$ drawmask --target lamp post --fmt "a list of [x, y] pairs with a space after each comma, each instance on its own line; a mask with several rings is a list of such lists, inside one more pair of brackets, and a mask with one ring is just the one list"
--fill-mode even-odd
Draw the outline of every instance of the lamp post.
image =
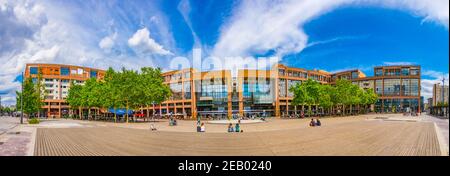
[[24, 75], [22, 71], [22, 75], [21, 88], [21, 95], [20, 99], [21, 103], [21, 113], [20, 120], [20, 124], [23, 124], [23, 98], [24, 94], [23, 91], [24, 89], [23, 90]]

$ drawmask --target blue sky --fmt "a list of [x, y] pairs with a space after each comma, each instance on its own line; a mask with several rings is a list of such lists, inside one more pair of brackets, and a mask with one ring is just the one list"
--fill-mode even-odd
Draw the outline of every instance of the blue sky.
[[252, 60], [241, 58], [253, 57], [257, 60], [266, 60], [257, 56], [279, 57], [282, 64], [309, 69], [323, 69], [331, 72], [357, 68], [369, 75], [373, 75], [373, 67], [381, 65], [412, 64], [422, 65], [422, 94], [426, 97], [431, 96], [431, 86], [443, 76], [448, 79], [449, 60], [448, 0], [325, 0], [321, 1], [309, 0], [250, 0], [246, 1], [230, 0], [176, 0], [126, 1], [115, 0], [105, 1], [69, 0], [65, 1], [43, 0], [34, 1], [24, 0], [0, 0], [0, 72], [0, 94], [4, 103], [15, 104], [15, 92], [20, 86], [16, 78], [24, 68], [25, 63], [36, 62], [71, 64], [102, 68], [112, 67], [117, 68], [124, 67], [137, 69], [143, 66], [154, 66], [168, 70], [179, 61], [173, 58], [179, 56], [191, 59], [194, 47], [201, 49], [202, 57], [216, 56], [225, 69], [230, 65], [240, 68]]

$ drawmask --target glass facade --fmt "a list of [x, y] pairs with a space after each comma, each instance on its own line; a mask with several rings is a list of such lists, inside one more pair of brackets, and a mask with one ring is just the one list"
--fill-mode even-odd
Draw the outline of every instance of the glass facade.
[[287, 84], [288, 88], [287, 95], [288, 97], [292, 97], [294, 96], [293, 92], [290, 91], [290, 88], [297, 85], [297, 84], [301, 84], [301, 81], [297, 80], [288, 80], [288, 86]]
[[379, 79], [381, 80], [376, 80], [376, 84], [375, 82], [376, 86], [375, 88], [376, 94], [378, 94], [380, 97], [382, 94], [383, 89], [383, 85], [382, 81], [384, 80]]
[[278, 84], [278, 89], [279, 97], [286, 97], [286, 83], [285, 79], [279, 79]]
[[419, 80], [417, 79], [411, 79], [411, 96], [418, 96], [419, 94]]
[[184, 82], [184, 89], [183, 87], [184, 95], [184, 99], [189, 99], [193, 98], [191, 96], [191, 83], [187, 81], [188, 82]]
[[169, 86], [172, 92], [172, 96], [171, 99], [176, 100], [181, 100], [182, 98], [182, 83], [180, 82], [178, 83], [171, 83], [170, 86]]
[[400, 79], [385, 79], [384, 82], [384, 96], [399, 96], [400, 94]]
[[244, 101], [249, 102], [249, 101], [254, 103], [255, 104], [272, 104], [274, 100], [273, 95], [271, 89], [270, 81], [266, 80], [267, 81], [261, 81], [257, 82], [256, 80], [245, 80], [243, 86], [243, 95]]

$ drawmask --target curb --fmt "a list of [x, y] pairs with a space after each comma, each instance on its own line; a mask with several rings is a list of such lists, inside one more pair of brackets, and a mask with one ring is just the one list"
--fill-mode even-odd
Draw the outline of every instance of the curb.
[[441, 156], [449, 156], [448, 146], [447, 145], [444, 141], [444, 138], [441, 132], [439, 127], [437, 126], [436, 122], [432, 122], [434, 123], [435, 131], [436, 132], [439, 144], [441, 153]]

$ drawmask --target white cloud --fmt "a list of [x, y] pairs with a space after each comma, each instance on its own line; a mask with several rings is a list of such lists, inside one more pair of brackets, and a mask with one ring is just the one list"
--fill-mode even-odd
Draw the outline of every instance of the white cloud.
[[431, 70], [422, 70], [422, 76], [427, 76], [431, 78], [432, 79], [421, 79], [421, 95], [425, 97], [424, 98], [426, 101], [427, 99], [432, 97], [433, 85], [439, 83], [443, 84], [442, 83], [442, 79], [445, 78], [445, 85], [448, 85], [449, 77], [449, 73], [440, 72]]
[[411, 62], [383, 62], [384, 65], [392, 66], [397, 65], [414, 65], [417, 63]]
[[315, 0], [291, 0], [272, 1], [250, 0], [242, 2], [236, 9], [227, 24], [222, 27], [220, 36], [213, 50], [213, 54], [219, 56], [247, 56], [257, 54], [261, 54], [273, 49], [279, 57], [286, 54], [297, 53], [303, 50], [306, 46], [308, 42], [308, 37], [304, 32], [302, 28], [305, 23], [321, 15], [339, 7], [346, 5], [361, 5], [378, 6], [403, 10], [419, 15], [424, 17], [424, 21], [434, 21], [447, 27], [448, 29], [449, 4], [449, 0], [435, 0], [431, 1], [423, 0], [323, 0], [319, 1]]
[[189, 0], [181, 0], [177, 8], [179, 12], [180, 12], [189, 28], [190, 28], [194, 41], [194, 47], [199, 47], [201, 46], [201, 42], [197, 35], [192, 26], [192, 24], [191, 20], [189, 16], [191, 11], [191, 6]]
[[114, 45], [115, 43], [115, 41], [117, 37], [117, 32], [113, 33], [112, 35], [106, 36], [99, 42], [99, 47], [105, 51], [105, 52], [109, 53]]
[[128, 41], [128, 45], [136, 51], [142, 53], [156, 54], [163, 55], [174, 55], [169, 51], [164, 49], [161, 45], [157, 43], [154, 39], [150, 38], [150, 32], [146, 27], [136, 31], [133, 35]]

